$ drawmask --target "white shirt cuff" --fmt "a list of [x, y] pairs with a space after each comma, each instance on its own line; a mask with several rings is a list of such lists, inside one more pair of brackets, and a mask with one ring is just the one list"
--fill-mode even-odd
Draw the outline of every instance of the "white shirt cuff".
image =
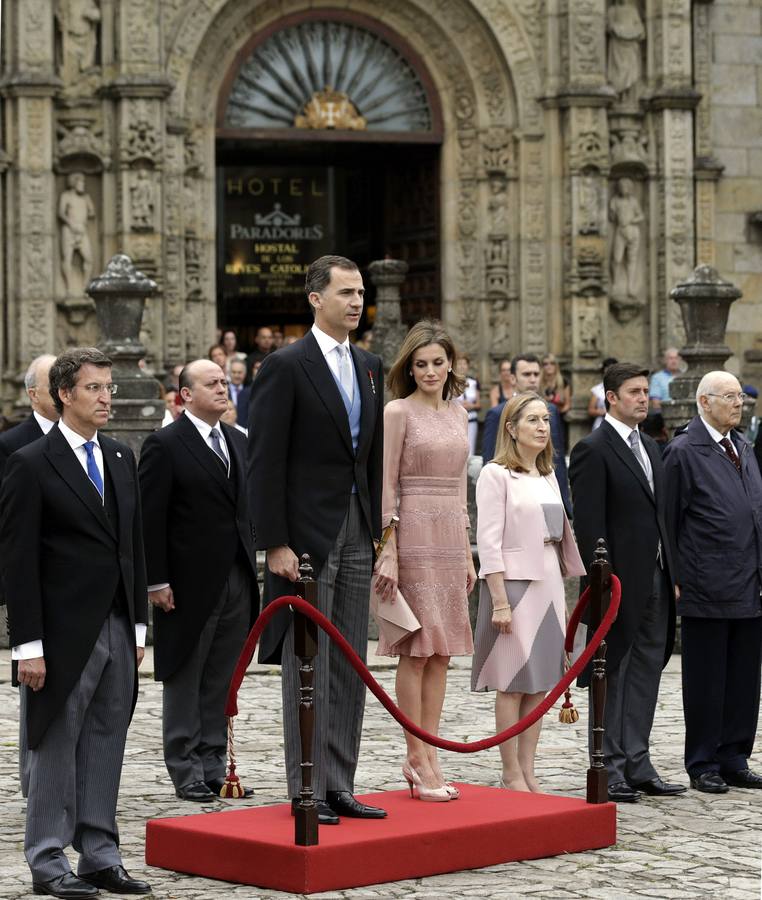
[[159, 590], [164, 589], [171, 585], [168, 583], [158, 583], [160, 584], [149, 585], [147, 589], [148, 593]]
[[43, 648], [43, 644], [42, 640], [35, 640], [13, 647], [12, 650], [12, 660], [24, 660], [44, 657]]
[[147, 624], [143, 623], [136, 623], [135, 625], [136, 647], [140, 648], [144, 648], [146, 643]]

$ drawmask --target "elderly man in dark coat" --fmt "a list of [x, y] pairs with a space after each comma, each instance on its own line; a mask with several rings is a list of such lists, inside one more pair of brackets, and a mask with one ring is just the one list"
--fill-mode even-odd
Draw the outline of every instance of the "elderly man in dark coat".
[[720, 370], [703, 376], [697, 391], [698, 414], [668, 446], [664, 457], [668, 489], [668, 511], [676, 546], [676, 583], [679, 589], [678, 611], [681, 615], [683, 700], [686, 729], [685, 764], [693, 788], [708, 793], [726, 793], [729, 787], [762, 788], [762, 777], [749, 770], [748, 761], [754, 745], [760, 698], [760, 665], [762, 661], [762, 478], [749, 442], [734, 428], [740, 424], [744, 396], [737, 378]]

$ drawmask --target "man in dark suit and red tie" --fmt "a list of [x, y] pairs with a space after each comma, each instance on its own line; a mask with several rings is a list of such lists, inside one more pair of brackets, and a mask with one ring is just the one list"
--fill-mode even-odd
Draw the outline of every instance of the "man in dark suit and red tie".
[[[622, 591], [619, 613], [607, 636], [604, 760], [608, 773], [608, 799], [619, 802], [636, 802], [643, 793], [657, 797], [685, 792], [685, 786], [663, 781], [650, 760], [649, 742], [662, 670], [673, 650], [675, 622], [674, 579], [665, 514], [667, 489], [658, 445], [638, 428], [648, 414], [648, 371], [630, 363], [618, 363], [606, 369], [603, 382], [607, 412], [601, 426], [573, 447], [569, 471], [575, 510], [574, 526], [580, 553], [589, 572], [598, 539], [605, 539], [612, 568], [621, 581]], [[579, 682], [589, 685], [589, 668]]]
[[246, 439], [241, 432], [219, 421], [228, 404], [227, 378], [219, 365], [201, 358], [184, 366], [178, 384], [185, 411], [174, 423], [148, 436], [143, 445], [139, 467], [150, 603], [154, 606], [154, 658], [156, 679], [163, 682], [163, 740], [165, 763], [179, 798], [190, 801], [204, 801], [220, 795], [226, 769], [227, 721], [224, 710], [230, 678], [259, 605], [255, 552], [245, 484]]
[[736, 430], [741, 421], [745, 397], [738, 379], [728, 372], [716, 371], [704, 375], [696, 391], [698, 414], [667, 446], [664, 457], [668, 488], [668, 513], [676, 548], [676, 583], [679, 590], [678, 609], [681, 615], [683, 704], [685, 721], [685, 766], [694, 789], [711, 794], [726, 793], [730, 787], [762, 789], [762, 776], [750, 770], [749, 761], [754, 745], [759, 711], [762, 646], [762, 481], [750, 443]]
[[[95, 348], [79, 348], [61, 353], [49, 371], [50, 393], [62, 418], [47, 435], [12, 454], [7, 464], [0, 497], [0, 554], [13, 657], [18, 660], [18, 679], [26, 696], [24, 723], [29, 747], [28, 773], [29, 779], [25, 848], [35, 893], [64, 898], [91, 897], [101, 889], [118, 893], [146, 894], [151, 886], [129, 876], [122, 865], [115, 815], [126, 735], [137, 695], [137, 669], [143, 657], [147, 617], [145, 569], [135, 460], [129, 448], [98, 431], [108, 423], [114, 386], [110, 359]], [[64, 851], [69, 844], [79, 853], [78, 875], [73, 874]]]
[[[249, 415], [249, 492], [258, 548], [267, 550], [265, 602], [293, 592], [301, 554], [309, 552], [318, 584], [318, 607], [340, 630], [362, 658], [366, 656], [370, 585], [373, 565], [373, 542], [381, 533], [383, 371], [380, 358], [350, 344], [347, 336], [358, 327], [364, 300], [363, 279], [355, 263], [341, 256], [324, 256], [311, 264], [306, 275], [306, 291], [316, 324], [304, 338], [266, 357], [252, 387]], [[313, 786], [321, 824], [339, 824], [339, 816], [382, 818], [386, 811], [359, 803], [353, 794], [364, 707], [365, 687], [341, 654], [320, 631], [315, 665], [316, 715]], [[298, 673], [293, 647], [293, 625], [291, 612], [282, 609], [264, 632], [258, 659], [282, 662], [285, 746], [289, 795], [295, 800], [301, 788], [297, 713]]]

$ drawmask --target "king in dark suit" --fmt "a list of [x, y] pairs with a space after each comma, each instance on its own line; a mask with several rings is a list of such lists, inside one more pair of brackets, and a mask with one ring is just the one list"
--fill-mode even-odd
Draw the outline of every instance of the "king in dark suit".
[[150, 603], [154, 606], [154, 655], [156, 680], [163, 681], [163, 737], [165, 762], [179, 798], [200, 802], [220, 793], [225, 774], [227, 738], [225, 700], [233, 670], [259, 604], [254, 546], [245, 485], [246, 440], [241, 432], [219, 421], [228, 404], [226, 376], [219, 365], [202, 358], [186, 365], [180, 374], [179, 389], [186, 410], [174, 423], [148, 436], [143, 445], [139, 467]]
[[[666, 488], [659, 447], [637, 427], [648, 413], [648, 371], [627, 362], [610, 366], [603, 375], [607, 414], [601, 426], [574, 447], [569, 465], [575, 512], [574, 526], [580, 552], [588, 572], [599, 537], [606, 541], [613, 572], [621, 580], [622, 592], [619, 613], [607, 637], [604, 760], [608, 773], [610, 800], [635, 802], [641, 794], [662, 795], [681, 793], [686, 787], [662, 781], [650, 760], [649, 743], [662, 669], [671, 655], [674, 640], [675, 612], [670, 542], [665, 521]], [[589, 670], [579, 681], [589, 685]]]
[[[13, 454], [7, 464], [0, 497], [0, 555], [13, 654], [18, 661], [18, 679], [26, 696], [24, 723], [29, 747], [29, 782], [25, 852], [37, 893], [66, 898], [94, 896], [100, 887], [114, 892], [149, 893], [150, 885], [131, 878], [122, 867], [115, 816], [126, 735], [137, 695], [137, 667], [142, 660], [147, 618], [146, 586], [136, 465], [130, 448], [97, 432], [108, 422], [113, 389], [110, 359], [94, 348], [67, 350], [50, 368], [50, 392], [62, 418], [47, 435]], [[80, 853], [77, 877], [72, 873], [63, 848], [70, 844]]]
[[[364, 294], [363, 280], [356, 265], [344, 257], [328, 256], [311, 263], [306, 278], [306, 292], [315, 316], [315, 326], [303, 339], [266, 357], [252, 387], [249, 423], [249, 492], [258, 548], [267, 550], [265, 602], [293, 592], [293, 583], [298, 577], [298, 556], [309, 552], [318, 582], [318, 607], [341, 631], [362, 658], [366, 656], [370, 585], [373, 563], [373, 541], [381, 531], [383, 373], [380, 358], [349, 344], [348, 336], [359, 324]], [[313, 786], [321, 824], [337, 824], [339, 815], [369, 818], [384, 817], [385, 811], [358, 803], [353, 794], [364, 706], [364, 686], [339, 651], [332, 647], [321, 630], [315, 671], [316, 715]], [[297, 717], [298, 673], [293, 647], [292, 615], [282, 610], [263, 634], [259, 660], [282, 660], [285, 746], [289, 793], [295, 799], [300, 791], [300, 751]]]

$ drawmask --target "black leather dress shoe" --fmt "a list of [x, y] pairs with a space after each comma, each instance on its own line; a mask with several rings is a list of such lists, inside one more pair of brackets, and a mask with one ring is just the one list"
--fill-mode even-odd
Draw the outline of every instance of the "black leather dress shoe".
[[[336, 825], [340, 824], [339, 816], [323, 801], [318, 800], [316, 803], [318, 810], [318, 825]], [[294, 815], [299, 802], [299, 799], [292, 799], [291, 804], [291, 815]]]
[[[218, 797], [221, 796], [220, 792], [225, 782], [225, 778], [217, 778], [204, 782], [209, 790]], [[254, 794], [254, 789], [244, 787], [243, 798], [251, 798]], [[224, 798], [227, 799], [242, 799], [240, 798]]]
[[111, 893], [142, 895], [151, 893], [151, 887], [149, 883], [131, 877], [122, 865], [117, 865], [90, 873], [80, 875], [81, 879], [94, 886]]
[[698, 776], [690, 778], [691, 787], [696, 790], [707, 793], [718, 794], [722, 794], [727, 793], [729, 789], [727, 784], [723, 778], [718, 772], [709, 771], [699, 774]]
[[664, 782], [660, 777], [656, 776], [648, 781], [630, 786], [635, 790], [651, 796], [669, 796], [679, 794], [687, 791], [687, 787], [681, 784]]
[[176, 796], [182, 800], [200, 802], [214, 799], [215, 795], [203, 781], [197, 781], [176, 789]]
[[33, 882], [33, 894], [54, 896], [66, 900], [76, 900], [76, 898], [89, 898], [99, 895], [96, 887], [76, 876], [72, 871], [50, 880], [42, 882]]
[[376, 807], [366, 805], [357, 801], [350, 791], [326, 791], [326, 804], [336, 813], [341, 816], [357, 818], [379, 819], [387, 816], [386, 810]]
[[742, 788], [753, 788], [762, 789], [762, 776], [746, 768], [732, 773], [723, 773], [722, 777], [727, 785]]
[[608, 785], [608, 800], [614, 802], [635, 802], [640, 798], [641, 794], [632, 788], [625, 782], [618, 782]]

